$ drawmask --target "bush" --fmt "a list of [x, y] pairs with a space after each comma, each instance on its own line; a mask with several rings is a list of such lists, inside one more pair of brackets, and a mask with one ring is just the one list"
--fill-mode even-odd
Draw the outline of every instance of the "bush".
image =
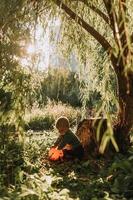
[[43, 79], [41, 82], [41, 89], [37, 91], [37, 101], [41, 107], [41, 105], [46, 105], [48, 101], [48, 98], [55, 101], [60, 101], [63, 103], [69, 104], [74, 107], [77, 107], [82, 105], [80, 97], [80, 81], [76, 73], [75, 72], [71, 72], [70, 70], [62, 68], [63, 69], [51, 69], [47, 72], [49, 73], [44, 73], [43, 78]]
[[54, 123], [54, 120], [52, 116], [43, 116], [45, 117], [41, 116], [36, 116], [32, 118], [31, 119], [27, 125], [26, 123], [26, 127], [25, 127], [27, 131], [29, 129], [37, 131], [42, 130], [47, 130], [51, 128], [53, 123]]
[[52, 129], [57, 118], [61, 116], [65, 116], [69, 119], [70, 123], [71, 126], [75, 125], [80, 120], [81, 116], [81, 114], [79, 110], [74, 108], [69, 105], [65, 104], [60, 103], [62, 102], [57, 103], [53, 101], [49, 101], [47, 105], [45, 107], [41, 109], [35, 106], [32, 108], [31, 112], [28, 111], [25, 116], [25, 129], [27, 130], [29, 129], [38, 131], [41, 130], [45, 130]]

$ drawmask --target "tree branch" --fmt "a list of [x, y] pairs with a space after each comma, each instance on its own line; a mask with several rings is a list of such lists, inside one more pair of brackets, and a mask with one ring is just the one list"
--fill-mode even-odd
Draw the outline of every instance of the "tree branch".
[[118, 25], [119, 23], [116, 15], [115, 10], [113, 6], [114, 0], [113, 1], [107, 0], [103, 0], [104, 4], [108, 14], [110, 21], [111, 26], [112, 28], [115, 41], [119, 49], [121, 48], [120, 38], [119, 31], [119, 25]]
[[120, 15], [119, 24], [119, 30], [120, 38], [122, 46], [122, 48], [126, 48], [124, 49], [128, 48], [126, 47], [128, 43], [127, 29], [125, 20], [126, 6], [125, 7], [126, 0], [120, 0], [119, 3], [119, 17]]
[[119, 59], [121, 59], [124, 67], [128, 61], [128, 58], [127, 58], [130, 53], [130, 49], [128, 43], [129, 43], [128, 38], [129, 40], [127, 33], [127, 29], [125, 20], [126, 6], [126, 0], [119, 0], [118, 12], [119, 18], [117, 17], [114, 3], [114, 0], [110, 1], [111, 0], [103, 0], [104, 3], [108, 13], [109, 19], [110, 17], [110, 22], [112, 27], [115, 41], [118, 46], [119, 52]]
[[99, 33], [91, 26], [87, 23], [80, 17], [74, 12], [66, 5], [61, 1], [63, 0], [56, 0], [54, 1], [57, 6], [58, 6], [68, 14], [71, 18], [72, 19], [76, 22], [84, 29], [94, 37], [102, 46], [108, 53], [111, 48], [111, 46], [107, 40]]
[[99, 9], [93, 5], [91, 4], [90, 6], [87, 0], [78, 0], [82, 2], [86, 5], [96, 13], [101, 17], [103, 18], [106, 23], [110, 25], [109, 23], [109, 19], [108, 16]]

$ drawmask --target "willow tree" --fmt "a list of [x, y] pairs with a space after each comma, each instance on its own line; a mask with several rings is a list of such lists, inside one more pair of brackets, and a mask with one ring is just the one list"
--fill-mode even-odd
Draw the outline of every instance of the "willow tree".
[[[90, 0], [51, 0], [47, 5], [47, 1], [42, 1], [45, 5], [42, 10], [41, 2], [32, 1], [34, 7], [40, 17], [43, 13], [47, 13], [50, 11], [50, 16], [62, 16], [62, 26], [66, 33], [71, 33], [69, 38], [69, 43], [67, 39], [67, 44], [71, 50], [76, 44], [78, 50], [82, 49], [87, 55], [89, 46], [86, 40], [87, 36], [90, 36], [94, 38], [96, 42], [100, 44], [106, 53], [106, 55], [110, 61], [117, 78], [118, 86], [118, 102], [119, 104], [118, 121], [117, 125], [114, 127], [114, 131], [120, 151], [125, 151], [126, 147], [129, 146], [130, 141], [129, 136], [130, 129], [132, 128], [133, 122], [133, 69], [132, 46], [132, 29], [131, 31], [132, 23], [132, 6], [133, 1], [131, 0], [125, 1], [127, 0]], [[75, 39], [76, 43], [72, 43], [73, 39]], [[65, 43], [65, 40], [62, 41]]]
[[19, 60], [21, 56], [22, 52], [22, 41], [28, 37], [29, 29], [27, 26], [24, 26], [25, 23], [28, 23], [24, 16], [25, 16], [24, 2], [20, 0], [21, 1], [8, 1], [2, 0], [0, 3], [0, 173], [1, 171], [0, 185], [12, 183], [16, 181], [15, 176], [19, 171], [23, 163], [23, 123], [24, 125], [23, 118], [26, 106], [28, 103], [29, 95], [30, 75], [20, 65]]
[[[133, 94], [132, 49], [132, 17], [132, 6], [133, 0], [90, 0], [42, 0], [38, 1], [34, 0], [23, 0], [15, 1], [17, 0], [10, 1], [2, 0], [0, 6], [1, 13], [0, 22], [1, 35], [0, 36], [2, 40], [1, 47], [3, 50], [0, 61], [2, 66], [1, 71], [1, 80], [5, 80], [4, 90], [10, 91], [9, 85], [13, 85], [13, 91], [16, 96], [18, 90], [14, 90], [17, 86], [17, 79], [13, 79], [14, 75], [16, 75], [19, 70], [18, 64], [16, 60], [16, 55], [20, 53], [21, 55], [21, 41], [25, 41], [27, 36], [24, 32], [29, 32], [34, 26], [35, 28], [39, 20], [44, 24], [48, 22], [48, 19], [57, 18], [61, 18], [61, 30], [63, 30], [59, 38], [63, 38], [59, 42], [70, 51], [75, 48], [83, 61], [87, 57], [92, 50], [93, 46], [98, 47], [98, 43], [103, 48], [112, 66], [117, 77], [118, 85], [118, 99], [119, 105], [118, 122], [114, 129], [115, 134], [118, 139], [117, 142], [121, 151], [124, 151], [129, 144], [129, 132], [133, 124], [133, 108], [132, 104], [133, 100]], [[7, 79], [5, 74], [12, 74], [12, 79]], [[23, 86], [22, 80], [20, 75], [21, 82]], [[14, 44], [18, 46], [14, 48]], [[7, 80], [12, 84], [8, 84]], [[21, 95], [22, 90], [19, 90]], [[91, 45], [93, 40], [93, 45]], [[17, 67], [13, 66], [17, 65]], [[19, 101], [21, 101], [20, 97]]]

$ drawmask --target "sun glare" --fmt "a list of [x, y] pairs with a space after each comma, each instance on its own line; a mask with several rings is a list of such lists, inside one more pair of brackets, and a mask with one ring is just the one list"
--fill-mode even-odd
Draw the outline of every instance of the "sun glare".
[[[50, 63], [50, 58], [52, 50], [53, 51], [52, 47], [53, 48], [50, 43], [50, 36], [51, 24], [49, 21], [49, 26], [48, 26], [45, 31], [42, 26], [38, 24], [34, 33], [31, 33], [31, 37], [33, 35], [31, 43], [27, 44], [25, 47], [26, 56], [23, 58], [21, 58], [20, 63], [25, 67], [31, 66], [32, 64], [38, 68], [38, 69], [42, 70], [47, 69]], [[55, 20], [54, 27], [56, 27], [60, 25], [60, 20]], [[38, 60], [35, 60], [36, 59]]]
[[36, 52], [35, 45], [31, 44], [30, 43], [26, 50], [28, 54], [35, 54]]
[[26, 58], [22, 58], [20, 61], [20, 64], [23, 66], [28, 66], [29, 64], [28, 60]]

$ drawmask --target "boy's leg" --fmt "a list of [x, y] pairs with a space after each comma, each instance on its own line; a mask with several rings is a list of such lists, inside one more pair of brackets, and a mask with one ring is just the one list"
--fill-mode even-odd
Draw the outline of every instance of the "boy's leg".
[[63, 150], [64, 156], [64, 158], [68, 159], [69, 161], [69, 159], [78, 158], [80, 160], [82, 160], [84, 156], [84, 150], [82, 146], [79, 146], [73, 150]]
[[63, 158], [69, 160], [73, 159], [74, 158], [73, 151], [71, 150], [67, 150], [65, 149], [63, 150], [64, 156]]
[[84, 150], [82, 146], [78, 146], [78, 147], [74, 149], [72, 154], [74, 154], [72, 155], [80, 160], [82, 160], [84, 156]]

